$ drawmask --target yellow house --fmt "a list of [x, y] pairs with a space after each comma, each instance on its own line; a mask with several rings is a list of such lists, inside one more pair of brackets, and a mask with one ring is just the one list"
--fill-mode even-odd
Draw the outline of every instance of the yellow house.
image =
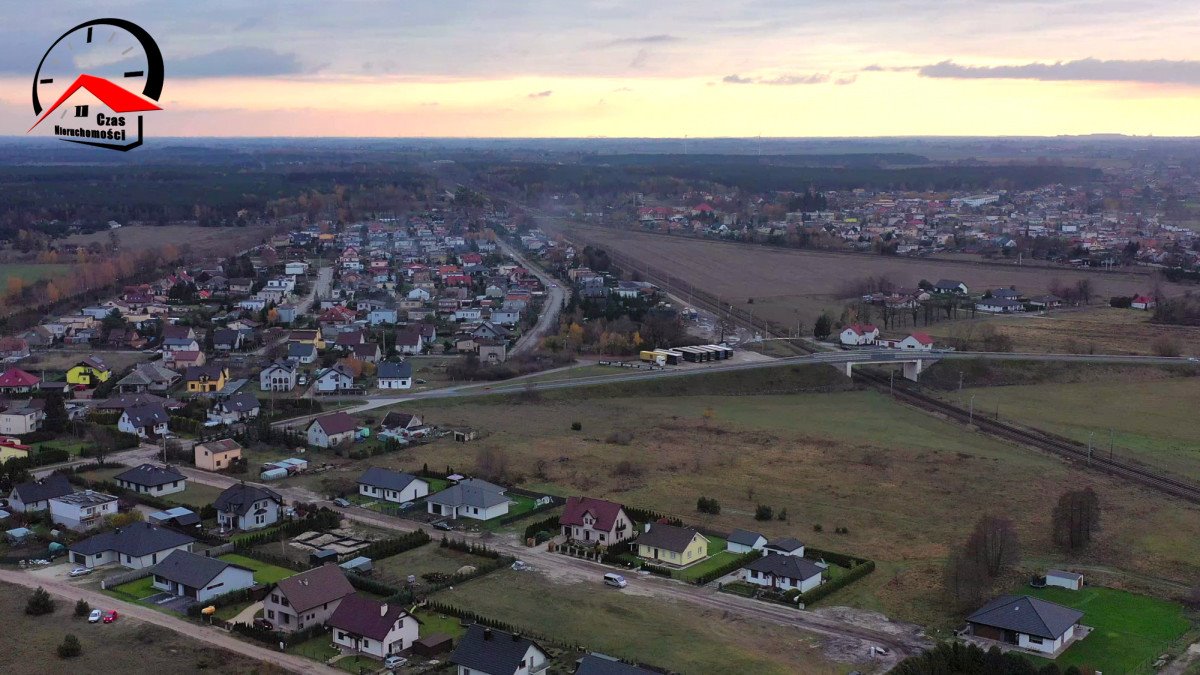
[[2, 465], [11, 459], [16, 458], [23, 459], [29, 456], [30, 447], [22, 444], [16, 438], [0, 437], [0, 465]]
[[209, 471], [218, 471], [228, 469], [234, 461], [242, 457], [242, 448], [237, 442], [231, 439], [224, 439], [194, 446], [194, 461], [197, 468]]
[[220, 391], [225, 385], [229, 377], [228, 369], [224, 367], [213, 365], [187, 367], [185, 374], [186, 391], [190, 393], [211, 393]]
[[675, 567], [684, 567], [689, 566], [708, 557], [708, 539], [694, 529], [656, 523], [646, 525], [649, 529], [637, 538], [638, 556], [651, 563]]
[[294, 330], [289, 333], [288, 341], [306, 344], [312, 344], [319, 350], [324, 350], [326, 347], [326, 343], [323, 338], [320, 330]]
[[108, 380], [111, 376], [111, 371], [107, 365], [97, 357], [89, 356], [68, 370], [66, 379], [69, 384], [83, 385], [93, 387]]

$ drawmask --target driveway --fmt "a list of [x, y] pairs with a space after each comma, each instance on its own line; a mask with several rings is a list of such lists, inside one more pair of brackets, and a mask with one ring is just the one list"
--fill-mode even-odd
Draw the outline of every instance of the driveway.
[[161, 592], [143, 599], [142, 601], [163, 608], [185, 615], [189, 607], [197, 602], [190, 598], [177, 596], [171, 593]]

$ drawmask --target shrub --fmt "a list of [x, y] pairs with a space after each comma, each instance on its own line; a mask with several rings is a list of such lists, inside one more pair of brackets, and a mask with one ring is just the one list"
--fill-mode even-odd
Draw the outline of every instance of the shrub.
[[64, 659], [77, 657], [81, 655], [82, 651], [82, 647], [77, 637], [72, 634], [67, 634], [61, 644], [57, 648], [57, 653], [59, 657]]
[[768, 521], [773, 519], [774, 513], [772, 507], [761, 504], [760, 503], [756, 508], [755, 515], [755, 519], [759, 521]]
[[820, 524], [813, 524], [812, 528], [814, 532], [815, 532], [819, 533], [823, 531], [823, 526]]
[[29, 615], [38, 616], [52, 613], [55, 609], [55, 605], [54, 601], [46, 590], [39, 586], [30, 597], [25, 608], [25, 613]]
[[787, 521], [787, 512], [786, 508], [780, 510], [777, 515], [777, 520], [782, 521]]
[[714, 515], [719, 515], [721, 510], [720, 502], [714, 498], [701, 497], [697, 500], [697, 511]]
[[76, 602], [74, 613], [75, 617], [86, 617], [90, 613], [91, 609], [89, 603], [82, 599], [81, 599]]
[[580, 431], [582, 430], [582, 426], [581, 422], [576, 421], [571, 424], [571, 430], [576, 431]]

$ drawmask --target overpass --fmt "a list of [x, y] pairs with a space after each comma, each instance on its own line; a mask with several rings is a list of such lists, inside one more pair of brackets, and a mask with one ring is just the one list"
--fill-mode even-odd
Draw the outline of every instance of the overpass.
[[858, 353], [853, 351], [844, 353], [848, 355], [833, 362], [834, 367], [843, 372], [848, 377], [853, 377], [853, 366], [860, 365], [902, 364], [903, 377], [914, 382], [918, 381], [920, 372], [940, 359], [931, 352], [891, 352], [873, 351], [861, 353], [861, 358], [854, 358]]

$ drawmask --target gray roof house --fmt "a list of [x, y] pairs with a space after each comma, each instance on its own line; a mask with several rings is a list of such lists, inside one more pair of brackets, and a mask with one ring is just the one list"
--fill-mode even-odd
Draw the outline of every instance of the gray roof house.
[[1083, 612], [1033, 597], [1025, 596], [1005, 595], [995, 599], [967, 617], [967, 621], [972, 635], [1016, 645], [1054, 655], [1074, 639], [1079, 620], [1084, 616]]
[[218, 523], [222, 529], [254, 530], [266, 527], [278, 521], [283, 501], [282, 496], [270, 489], [244, 483], [240, 483], [224, 490], [213, 503], [218, 513]]
[[596, 653], [590, 653], [578, 659], [574, 675], [654, 675], [655, 671], [651, 671], [619, 660], [613, 657]]
[[253, 570], [233, 563], [183, 550], [176, 550], [151, 568], [153, 586], [181, 597], [186, 597], [202, 602], [219, 595], [254, 586]]
[[662, 523], [654, 523], [648, 530], [639, 536], [636, 542], [639, 546], [647, 546], [677, 553], [683, 552], [699, 534], [695, 529]]
[[194, 538], [182, 533], [145, 522], [140, 522], [118, 529], [101, 533], [75, 543], [69, 547], [69, 558], [72, 563], [89, 567], [115, 562], [132, 569], [139, 569], [157, 564], [176, 549], [190, 551]]
[[468, 670], [489, 675], [513, 675], [519, 673], [532, 675], [546, 671], [548, 664], [548, 654], [538, 645], [528, 638], [475, 624], [471, 625], [448, 660], [452, 663]]
[[139, 365], [136, 369], [116, 383], [116, 390], [123, 393], [160, 392], [165, 392], [182, 379], [181, 374], [165, 367], [158, 363], [147, 363]]
[[359, 493], [365, 496], [382, 498], [387, 501], [402, 503], [426, 496], [430, 493], [428, 481], [406, 473], [396, 472], [378, 467], [370, 467], [358, 478]]
[[19, 512], [37, 511], [48, 509], [50, 499], [67, 495], [73, 493], [74, 489], [65, 475], [53, 474], [43, 479], [22, 483], [15, 486], [10, 495], [10, 509]]
[[736, 553], [744, 553], [753, 550], [760, 550], [767, 544], [767, 540], [761, 533], [740, 529], [735, 529], [727, 539], [727, 550]]
[[741, 574], [745, 581], [758, 585], [767, 586], [780, 590], [798, 589], [802, 592], [807, 591], [821, 583], [822, 567], [805, 558], [791, 555], [765, 555], [754, 560], [745, 566]]
[[183, 491], [186, 487], [186, 476], [174, 467], [144, 463], [136, 467], [131, 468], [114, 476], [114, 479], [120, 487], [140, 493], [156, 495], [169, 494]]
[[475, 479], [467, 479], [427, 498], [428, 510], [432, 514], [453, 518], [470, 518], [480, 520], [488, 520], [507, 514], [509, 501], [504, 494], [504, 489], [488, 482]]

